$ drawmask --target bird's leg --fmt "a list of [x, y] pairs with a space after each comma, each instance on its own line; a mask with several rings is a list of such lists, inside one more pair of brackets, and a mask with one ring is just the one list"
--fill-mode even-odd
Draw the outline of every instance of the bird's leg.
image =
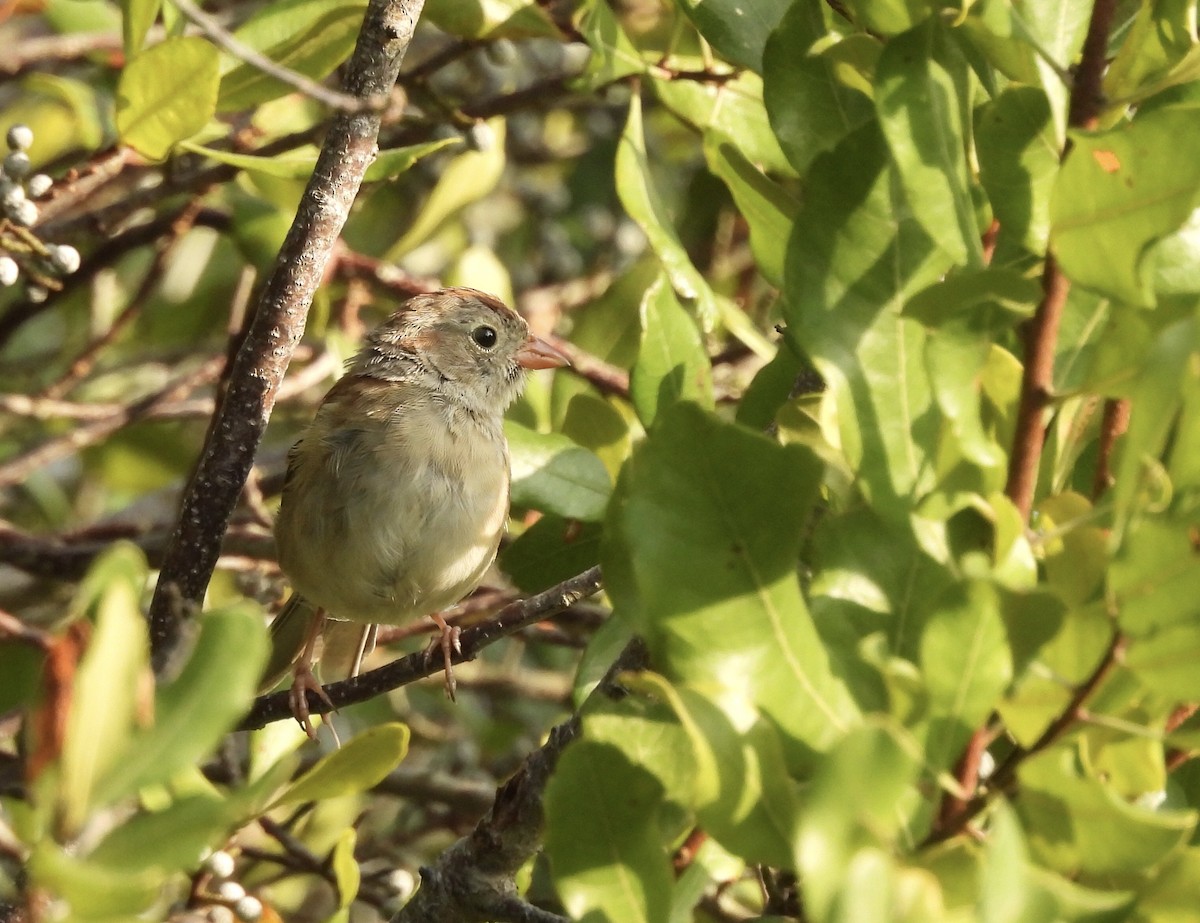
[[316, 733], [311, 721], [307, 698], [307, 692], [312, 691], [333, 710], [334, 704], [312, 671], [316, 643], [321, 636], [326, 620], [324, 609], [316, 608], [309, 625], [303, 649], [293, 668], [293, 682], [289, 692], [289, 705], [293, 715], [310, 739], [316, 739]]
[[[430, 617], [435, 623], [440, 631], [440, 639], [435, 639], [434, 644], [440, 646], [444, 658], [445, 687], [447, 695], [453, 702], [456, 698], [456, 682], [453, 671], [452, 656], [453, 652], [461, 652], [461, 646], [460, 642], [461, 628], [450, 625], [440, 613], [434, 613]], [[434, 649], [431, 644], [430, 652]]]
[[375, 648], [378, 630], [378, 624], [368, 624], [363, 626], [349, 674], [351, 678], [358, 676], [361, 672], [362, 664], [366, 656]]

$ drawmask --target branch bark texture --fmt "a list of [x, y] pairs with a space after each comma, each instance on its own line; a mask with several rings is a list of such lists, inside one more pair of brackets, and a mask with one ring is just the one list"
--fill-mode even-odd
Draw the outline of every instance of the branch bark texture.
[[[179, 520], [166, 555], [150, 609], [152, 661], [156, 673], [162, 673], [178, 647], [187, 613], [200, 604], [218, 557], [221, 539], [249, 471], [289, 361], [304, 331], [307, 312], [368, 167], [375, 155], [381, 117], [377, 110], [341, 114], [334, 119], [292, 225], [261, 294], [247, 335], [233, 362], [228, 389], [212, 423], [198, 464], [183, 499]], [[361, 100], [374, 100], [391, 92], [423, 6], [423, 0], [371, 0], [344, 82], [346, 91]]]

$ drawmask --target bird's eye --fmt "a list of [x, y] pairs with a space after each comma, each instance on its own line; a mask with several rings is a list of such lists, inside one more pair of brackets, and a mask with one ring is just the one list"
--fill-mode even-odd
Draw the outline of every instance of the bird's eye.
[[484, 349], [490, 349], [495, 346], [498, 338], [496, 330], [489, 326], [483, 325], [474, 329], [471, 333], [471, 337], [477, 345]]

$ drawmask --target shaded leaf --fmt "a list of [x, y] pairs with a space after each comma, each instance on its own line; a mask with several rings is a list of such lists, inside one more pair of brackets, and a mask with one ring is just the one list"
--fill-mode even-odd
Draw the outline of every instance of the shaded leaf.
[[[833, 147], [846, 135], [874, 117], [869, 84], [861, 72], [878, 52], [878, 46], [852, 38], [816, 53], [811, 52], [812, 45], [826, 34], [826, 26], [815, 4], [794, 3], [768, 41], [763, 57], [765, 78], [764, 99], [771, 124], [793, 168], [802, 175], [816, 156]], [[843, 53], [847, 50], [858, 52], [860, 69], [856, 69]]]
[[685, 302], [695, 302], [700, 322], [706, 327], [711, 327], [718, 314], [716, 299], [707, 281], [692, 263], [653, 184], [643, 130], [641, 100], [636, 94], [631, 98], [629, 116], [618, 147], [616, 167], [617, 193], [625, 209], [645, 233], [652, 249], [658, 257], [674, 289]]
[[583, 739], [564, 752], [544, 794], [547, 819], [545, 846], [558, 894], [571, 918], [580, 919], [598, 911], [607, 919], [643, 923], [656, 923], [667, 918], [671, 871], [665, 847], [656, 828], [656, 814], [663, 788], [652, 774], [632, 764], [617, 748]]
[[791, 0], [679, 0], [679, 4], [696, 25], [706, 40], [728, 61], [761, 73], [763, 48], [769, 35], [792, 4]]
[[883, 49], [876, 71], [876, 110], [907, 201], [917, 222], [942, 250], [960, 264], [979, 266], [983, 263], [980, 235], [969, 185], [959, 91], [951, 74], [934, 55], [935, 32], [932, 27], [923, 27], [893, 38]]
[[857, 709], [818, 638], [799, 590], [795, 566], [805, 519], [819, 485], [821, 465], [810, 452], [798, 446], [781, 447], [748, 430], [721, 422], [688, 402], [668, 410], [625, 468], [610, 510], [601, 554], [607, 582], [617, 615], [630, 621], [649, 643], [656, 665], [673, 681], [695, 685], [733, 711], [751, 702], [780, 727], [789, 759], [794, 762], [811, 749], [823, 749], [857, 721]]
[[[324, 79], [352, 53], [367, 5], [363, 0], [282, 0], [264, 6], [237, 29], [234, 35], [239, 42], [265, 55], [276, 64], [317, 81]], [[217, 106], [221, 112], [230, 112], [258, 105], [274, 98], [296, 92], [294, 87], [264, 72], [257, 67], [228, 56], [222, 59], [220, 91]]]
[[920, 363], [926, 334], [918, 324], [900, 315], [905, 299], [936, 281], [953, 262], [918, 225], [898, 193], [878, 128], [870, 124], [846, 138], [835, 151], [818, 159], [810, 170], [808, 190], [789, 241], [785, 285], [788, 334], [815, 362], [836, 408], [836, 438], [870, 502], [885, 515], [902, 515], [933, 482], [932, 453], [939, 425], [928, 374]]

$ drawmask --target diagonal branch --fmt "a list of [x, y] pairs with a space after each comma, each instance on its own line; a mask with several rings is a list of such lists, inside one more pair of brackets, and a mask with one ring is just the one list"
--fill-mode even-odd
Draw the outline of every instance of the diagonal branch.
[[[452, 658], [456, 664], [471, 660], [483, 649], [501, 638], [566, 609], [577, 602], [598, 592], [603, 584], [598, 565], [535, 596], [508, 605], [486, 621], [462, 631], [459, 639], [461, 648]], [[444, 668], [441, 655], [432, 658], [427, 651], [409, 655], [375, 670], [323, 687], [335, 708], [367, 700], [383, 693], [439, 672]], [[249, 713], [239, 726], [239, 730], [257, 729], [273, 721], [293, 717], [286, 690], [259, 697]], [[330, 712], [329, 705], [310, 692], [307, 697], [311, 714]]]
[[[307, 312], [365, 174], [376, 153], [381, 116], [376, 110], [340, 114], [334, 119], [292, 225], [261, 295], [247, 335], [233, 362], [228, 389], [213, 420], [201, 457], [184, 496], [178, 524], [165, 558], [150, 610], [152, 665], [160, 675], [169, 664], [182, 636], [186, 614], [201, 602], [217, 560], [221, 539], [246, 479], [292, 354], [303, 333]], [[391, 92], [423, 6], [423, 0], [371, 0], [344, 80], [347, 93], [368, 101]]]

